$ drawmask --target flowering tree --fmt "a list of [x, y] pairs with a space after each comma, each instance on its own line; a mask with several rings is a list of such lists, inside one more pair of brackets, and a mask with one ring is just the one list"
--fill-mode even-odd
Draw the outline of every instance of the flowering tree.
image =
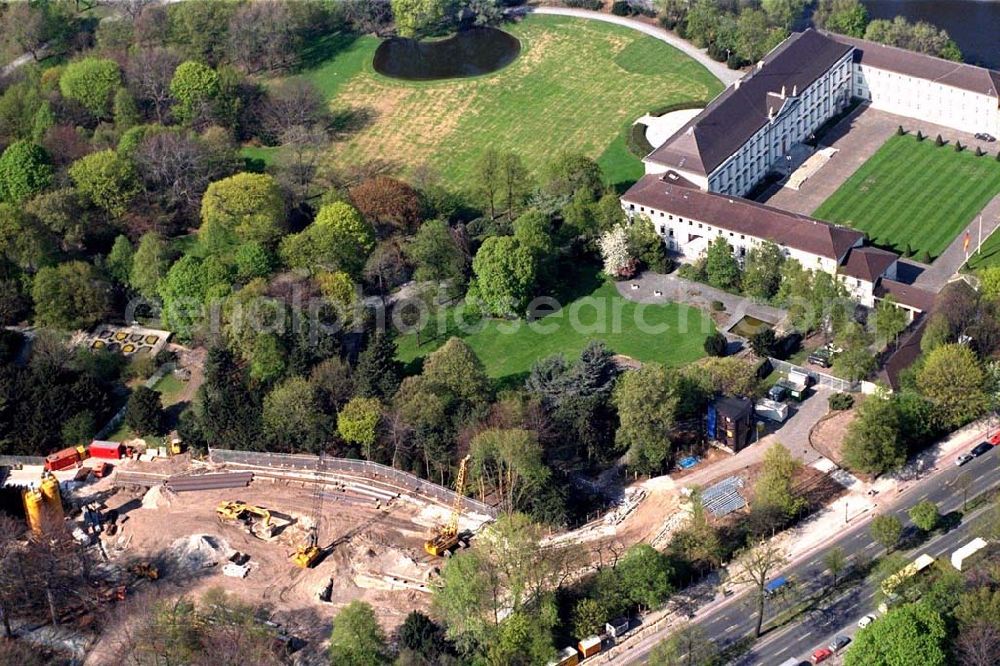
[[600, 237], [599, 244], [605, 273], [615, 279], [628, 279], [636, 273], [637, 262], [630, 254], [627, 230], [624, 225], [618, 224]]

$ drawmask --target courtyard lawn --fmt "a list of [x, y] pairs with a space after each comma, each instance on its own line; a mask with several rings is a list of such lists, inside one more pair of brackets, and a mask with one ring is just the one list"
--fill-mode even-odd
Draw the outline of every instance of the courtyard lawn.
[[[970, 269], [976, 270], [1000, 265], [1000, 228], [983, 241], [981, 252], [974, 252], [965, 266]], [[977, 238], [974, 233], [971, 240], [970, 248], [974, 250]]]
[[429, 354], [453, 336], [463, 337], [483, 362], [489, 376], [510, 382], [522, 381], [536, 360], [560, 352], [570, 361], [574, 360], [591, 339], [603, 341], [614, 352], [645, 362], [659, 362], [671, 366], [681, 366], [704, 356], [703, 342], [715, 329], [710, 317], [699, 309], [678, 304], [642, 305], [621, 297], [613, 283], [595, 281], [596, 288], [571, 302], [564, 308], [539, 319], [530, 325], [523, 321], [484, 320], [468, 332], [459, 331], [455, 316], [462, 314], [458, 308], [448, 308], [442, 311], [445, 325], [438, 325], [439, 318], [432, 318], [417, 345], [417, 335], [412, 333], [397, 337], [398, 358], [408, 364]]
[[[505, 69], [480, 77], [434, 82], [405, 82], [375, 74], [370, 62], [379, 42], [372, 37], [333, 38], [308, 60], [315, 64], [300, 75], [314, 82], [329, 99], [339, 137], [329, 152], [332, 166], [345, 167], [377, 160], [401, 167], [402, 175], [412, 174], [414, 167], [427, 166], [451, 189], [468, 190], [475, 163], [486, 147], [517, 151], [534, 174], [560, 150], [578, 151], [600, 161], [610, 182], [618, 186], [642, 175], [641, 161], [626, 150], [622, 128], [654, 107], [682, 101], [710, 99], [723, 89], [721, 83], [701, 65], [669, 45], [631, 29], [605, 23], [564, 17], [534, 16], [503, 27], [522, 41], [521, 55]], [[256, 152], [253, 157], [270, 157]]]
[[908, 246], [917, 256], [925, 250], [932, 259], [941, 254], [956, 237], [1000, 190], [1000, 164], [990, 155], [979, 157], [967, 150], [957, 154], [950, 143], [938, 148], [930, 137], [919, 143], [914, 136], [893, 136], [828, 199], [812, 215], [817, 218], [853, 227], [865, 232], [874, 243], [904, 253]]

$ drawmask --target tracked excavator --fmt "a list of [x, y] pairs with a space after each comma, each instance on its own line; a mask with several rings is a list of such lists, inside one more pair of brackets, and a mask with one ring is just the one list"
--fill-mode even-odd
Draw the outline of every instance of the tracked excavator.
[[237, 500], [220, 503], [216, 510], [220, 518], [225, 521], [237, 521], [242, 523], [252, 535], [267, 539], [271, 538], [273, 534], [273, 525], [270, 512], [266, 509]]

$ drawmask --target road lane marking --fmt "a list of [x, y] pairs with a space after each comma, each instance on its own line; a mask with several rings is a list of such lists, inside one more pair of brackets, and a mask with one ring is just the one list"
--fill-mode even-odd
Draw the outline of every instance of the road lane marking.
[[724, 633], [728, 633], [733, 630], [737, 628], [739, 626], [736, 624], [731, 625], [731, 626], [724, 630]]

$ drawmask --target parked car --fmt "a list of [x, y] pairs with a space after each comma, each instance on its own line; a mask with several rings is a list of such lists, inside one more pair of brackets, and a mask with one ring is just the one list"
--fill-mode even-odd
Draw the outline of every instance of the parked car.
[[971, 455], [977, 457], [986, 453], [992, 450], [992, 445], [988, 442], [984, 441], [976, 445], [970, 452]]
[[815, 351], [807, 357], [807, 361], [811, 364], [819, 366], [824, 368], [828, 368], [832, 366], [833, 354], [830, 350], [823, 348]]
[[999, 431], [993, 435], [987, 440], [991, 445], [995, 446], [1000, 445], [1000, 431]]
[[848, 645], [851, 641], [851, 638], [843, 635], [837, 635], [831, 642], [827, 648], [834, 652], [838, 652]]
[[966, 453], [959, 456], [956, 460], [956, 465], [961, 466], [969, 462], [976, 457], [970, 453]]
[[828, 647], [823, 647], [825, 648], [820, 648], [814, 651], [811, 656], [811, 660], [812, 664], [817, 664], [822, 662], [829, 658], [834, 654], [832, 650]]
[[975, 136], [976, 139], [988, 142], [992, 142], [996, 140], [993, 136], [987, 133], [976, 133]]
[[876, 620], [876, 615], [868, 614], [861, 618], [858, 622], [858, 627], [863, 629], [867, 627]]

